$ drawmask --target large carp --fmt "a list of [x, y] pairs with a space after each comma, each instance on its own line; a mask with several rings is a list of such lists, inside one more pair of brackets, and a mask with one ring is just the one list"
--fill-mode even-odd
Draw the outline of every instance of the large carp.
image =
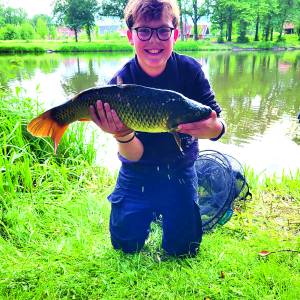
[[180, 93], [169, 90], [156, 89], [133, 84], [119, 84], [100, 87], [90, 88], [78, 94], [68, 101], [43, 113], [28, 124], [27, 129], [32, 135], [42, 137], [51, 137], [54, 142], [56, 152], [57, 147], [63, 135], [69, 124], [77, 120], [82, 121], [91, 120], [89, 109], [90, 105], [95, 105], [97, 100], [101, 100], [104, 103], [108, 103], [112, 109], [114, 109], [121, 120], [125, 125], [135, 131], [140, 131], [153, 133], [166, 132], [171, 132], [175, 133], [176, 129], [179, 124], [195, 122], [209, 117], [211, 113], [212, 109], [186, 97]]

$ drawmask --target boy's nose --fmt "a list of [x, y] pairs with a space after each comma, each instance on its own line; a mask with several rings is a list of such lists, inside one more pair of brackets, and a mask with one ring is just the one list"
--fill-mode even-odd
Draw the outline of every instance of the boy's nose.
[[158, 35], [157, 31], [153, 31], [152, 35], [149, 41], [156, 41], [154, 42], [160, 41], [158, 37]]

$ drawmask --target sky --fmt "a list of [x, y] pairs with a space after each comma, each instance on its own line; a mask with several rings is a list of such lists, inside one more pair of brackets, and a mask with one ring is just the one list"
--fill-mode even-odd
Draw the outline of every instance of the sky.
[[47, 14], [47, 15], [51, 16], [52, 12], [53, 3], [56, 1], [52, 0], [3, 0], [1, 1], [6, 7], [9, 6], [15, 8], [23, 8], [27, 13], [30, 18], [37, 14]]

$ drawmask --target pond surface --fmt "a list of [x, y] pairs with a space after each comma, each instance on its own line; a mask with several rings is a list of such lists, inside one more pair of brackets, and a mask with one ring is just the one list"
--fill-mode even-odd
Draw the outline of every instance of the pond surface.
[[[245, 164], [253, 168], [259, 174], [281, 174], [283, 170], [287, 173], [300, 169], [300, 124], [297, 119], [297, 115], [300, 110], [300, 51], [290, 51], [288, 52], [241, 52], [237, 53], [227, 52], [204, 52], [188, 53], [200, 62], [215, 92], [218, 101], [224, 110], [222, 114], [228, 125], [228, 131], [221, 141], [215, 142], [200, 140], [200, 149], [216, 149], [222, 152], [230, 154]], [[0, 82], [2, 86], [13, 89], [18, 86], [22, 88], [20, 92], [27, 96], [38, 99], [46, 109], [64, 102], [73, 95], [92, 86], [105, 84], [126, 61], [130, 58], [132, 54], [101, 54], [97, 53], [73, 55], [53, 54], [12, 56], [0, 56], [1, 69]], [[114, 141], [110, 136], [99, 132], [99, 163], [114, 169], [120, 166], [116, 157], [117, 148]]]

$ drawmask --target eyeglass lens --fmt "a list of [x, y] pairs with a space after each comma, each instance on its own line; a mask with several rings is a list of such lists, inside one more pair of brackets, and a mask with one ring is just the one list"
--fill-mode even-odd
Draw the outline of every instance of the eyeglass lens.
[[171, 36], [172, 30], [173, 30], [172, 28], [164, 27], [156, 28], [156, 29], [145, 27], [141, 27], [135, 29], [140, 40], [147, 41], [145, 40], [150, 40], [151, 37], [154, 31], [156, 31], [156, 33], [159, 39], [163, 41], [164, 41], [168, 40]]

